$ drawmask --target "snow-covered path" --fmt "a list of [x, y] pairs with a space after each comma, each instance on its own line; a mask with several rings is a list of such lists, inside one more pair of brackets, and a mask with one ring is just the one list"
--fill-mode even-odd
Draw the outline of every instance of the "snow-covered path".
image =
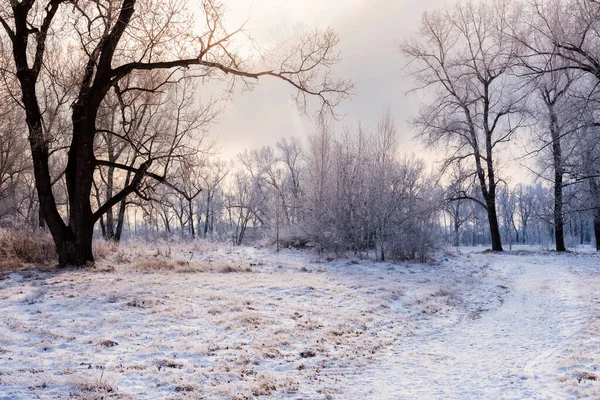
[[578, 263], [569, 257], [556, 256], [522, 257], [515, 255], [494, 256], [488, 254], [475, 256], [490, 258], [490, 273], [509, 282], [510, 290], [501, 306], [495, 310], [473, 314], [452, 327], [436, 332], [421, 334], [400, 341], [395, 349], [359, 377], [353, 386], [357, 391], [352, 397], [371, 399], [552, 399], [563, 399], [569, 396], [560, 389], [557, 375], [564, 367], [560, 365], [558, 357], [570, 343], [570, 339], [588, 325], [590, 316], [589, 302], [593, 283], [577, 275], [569, 266]]

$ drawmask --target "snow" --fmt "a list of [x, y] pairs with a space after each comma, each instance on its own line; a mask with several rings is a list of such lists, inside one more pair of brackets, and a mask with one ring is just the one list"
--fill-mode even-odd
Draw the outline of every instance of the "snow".
[[476, 249], [440, 252], [430, 264], [372, 262], [355, 258], [323, 259], [309, 252], [287, 250], [277, 253], [265, 248], [233, 247], [200, 242], [180, 245], [131, 243], [106, 250], [107, 256], [91, 270], [44, 271], [32, 269], [0, 276], [0, 399], [59, 398], [177, 399], [182, 398], [234, 399], [257, 398], [363, 399], [598, 398], [600, 389], [595, 373], [600, 361], [596, 331], [600, 328], [599, 256], [585, 248], [564, 255], [536, 249], [522, 249], [497, 255]]

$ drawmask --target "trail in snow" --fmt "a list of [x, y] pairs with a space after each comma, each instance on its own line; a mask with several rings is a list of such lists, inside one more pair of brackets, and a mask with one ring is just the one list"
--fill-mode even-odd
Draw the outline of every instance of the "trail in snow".
[[514, 255], [495, 256], [486, 254], [475, 257], [490, 257], [493, 274], [512, 280], [511, 287], [503, 305], [498, 308], [467, 319], [452, 327], [430, 335], [418, 335], [398, 342], [397, 347], [359, 377], [353, 386], [356, 390], [352, 397], [374, 399], [525, 399], [563, 399], [567, 396], [561, 390], [556, 374], [563, 368], [558, 362], [558, 356], [569, 344], [571, 338], [587, 326], [589, 319], [588, 301], [592, 288], [569, 268], [569, 263], [576, 262], [563, 257], [545, 256], [524, 258]]

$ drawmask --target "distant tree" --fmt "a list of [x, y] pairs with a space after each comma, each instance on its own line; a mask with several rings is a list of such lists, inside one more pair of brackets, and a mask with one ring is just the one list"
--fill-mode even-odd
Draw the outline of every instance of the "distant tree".
[[26, 184], [26, 175], [31, 174], [31, 164], [28, 158], [27, 140], [23, 132], [23, 126], [21, 119], [20, 110], [13, 108], [8, 100], [4, 99], [0, 101], [0, 219], [10, 215], [14, 215], [20, 212], [19, 201], [24, 184]]
[[308, 138], [308, 143], [306, 153], [306, 182], [304, 191], [305, 213], [304, 225], [303, 229], [307, 234], [318, 246], [318, 250], [322, 252], [324, 248], [329, 246], [331, 240], [334, 221], [331, 214], [334, 197], [333, 191], [334, 187], [333, 174], [334, 161], [333, 157], [334, 143], [334, 135], [331, 123], [321, 119], [317, 126], [316, 132]]
[[289, 139], [284, 138], [277, 142], [276, 146], [277, 148], [278, 160], [285, 166], [286, 172], [286, 179], [284, 183], [285, 191], [289, 194], [287, 203], [288, 209], [286, 213], [289, 217], [290, 223], [296, 223], [300, 220], [302, 188], [301, 186], [302, 172], [302, 146], [299, 139], [293, 137]]
[[203, 234], [205, 238], [214, 233], [215, 229], [215, 221], [218, 217], [218, 202], [219, 196], [222, 192], [223, 183], [230, 170], [225, 162], [218, 160], [212, 160], [207, 163], [200, 173], [202, 191], [197, 201], [200, 212], [198, 212], [198, 226], [201, 227], [201, 215], [204, 215]]
[[245, 238], [249, 228], [257, 228], [265, 225], [265, 219], [268, 212], [267, 206], [269, 194], [258, 176], [254, 175], [252, 172], [245, 168], [241, 168], [231, 174], [230, 188], [225, 195], [225, 202], [224, 206], [228, 218], [228, 222], [231, 231], [229, 235], [233, 245], [238, 246], [243, 244]]
[[461, 231], [463, 227], [471, 218], [474, 211], [471, 203], [470, 197], [476, 197], [476, 188], [473, 184], [472, 179], [469, 179], [469, 174], [464, 171], [459, 164], [453, 166], [449, 175], [450, 182], [445, 190], [443, 211], [444, 210], [451, 220], [452, 238], [452, 245], [458, 247], [461, 242]]

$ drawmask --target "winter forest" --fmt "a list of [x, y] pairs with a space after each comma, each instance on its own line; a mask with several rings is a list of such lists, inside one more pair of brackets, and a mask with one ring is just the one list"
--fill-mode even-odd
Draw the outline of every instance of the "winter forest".
[[[200, 10], [175, 3], [153, 8], [152, 2], [136, 5], [153, 16], [150, 21], [132, 16], [123, 21], [128, 5], [115, 2], [85, 6], [52, 0], [46, 7], [32, 1], [3, 8], [0, 188], [0, 209], [3, 227], [51, 231], [63, 264], [81, 264], [92, 260], [91, 236], [114, 240], [135, 236], [156, 239], [204, 237], [237, 245], [244, 243], [272, 243], [363, 254], [379, 259], [424, 259], [433, 248], [445, 245], [490, 245], [497, 251], [516, 243], [538, 244], [561, 251], [576, 244], [600, 243], [600, 218], [597, 135], [597, 85], [600, 75], [597, 26], [600, 8], [594, 1], [505, 3], [501, 2], [461, 3], [423, 14], [418, 33], [398, 40], [399, 68], [413, 84], [411, 95], [421, 106], [412, 118], [410, 128], [434, 156], [425, 157], [402, 151], [394, 119], [382, 104], [382, 113], [375, 123], [336, 113], [336, 105], [353, 93], [352, 82], [331, 77], [327, 70], [340, 60], [334, 31], [312, 32], [288, 45], [283, 61], [270, 60], [263, 72], [252, 64], [254, 55], [238, 48], [234, 41], [245, 35], [243, 29], [226, 29], [224, 7], [207, 1]], [[296, 100], [301, 108], [315, 116], [313, 128], [301, 137], [282, 137], [275, 146], [248, 149], [229, 161], [220, 156], [210, 129], [230, 91], [251, 88], [258, 80], [280, 79], [297, 89]], [[225, 92], [204, 103], [197, 100], [203, 81], [221, 81]], [[530, 171], [530, 182], [510, 183], [511, 171]], [[198, 32], [197, 37], [187, 39], [182, 30]], [[145, 33], [132, 38], [127, 29]]]
[[[182, 398], [294, 398], [298, 393], [313, 398], [484, 398], [491, 393], [523, 398], [565, 390], [572, 396], [599, 396], [593, 359], [566, 354], [566, 337], [588, 343], [599, 323], [595, 315], [583, 322], [578, 294], [592, 299], [600, 240], [600, 2], [596, 0], [465, 0], [424, 3], [413, 16], [416, 30], [384, 33], [394, 41], [385, 50], [395, 75], [377, 77], [402, 83], [407, 90], [391, 94], [412, 105], [401, 111], [371, 92], [368, 101], [380, 110], [375, 118], [347, 106], [369, 82], [343, 65], [346, 38], [331, 28], [283, 27], [266, 42], [252, 36], [252, 13], [230, 0], [0, 0], [0, 310], [0, 362], [0, 397], [83, 398]], [[219, 136], [239, 96], [267, 84], [285, 88], [302, 127], [294, 132], [266, 131], [261, 139], [235, 155]], [[385, 392], [406, 376], [397, 366], [382, 374], [398, 355], [430, 356], [445, 351], [431, 332], [442, 332], [457, 352], [434, 361], [467, 381], [431, 388], [427, 380]], [[131, 350], [118, 361], [78, 350], [77, 365], [63, 369], [37, 366], [34, 361], [12, 360], [32, 348], [54, 351], [65, 364], [79, 334], [103, 352], [139, 336], [144, 351]], [[525, 343], [517, 355], [518, 370], [478, 372], [467, 379], [458, 372], [475, 360], [499, 357], [515, 342]], [[465, 320], [480, 324], [480, 333], [499, 326], [514, 335], [502, 346], [490, 338], [473, 347], [463, 330]], [[564, 311], [530, 317], [554, 322], [552, 329], [530, 323], [529, 310], [515, 299], [521, 294], [535, 304]], [[389, 0], [356, 0], [347, 8], [366, 11]], [[554, 371], [556, 356], [567, 366], [567, 378], [539, 371]], [[177, 343], [164, 329], [188, 320], [177, 334], [187, 336]], [[540, 265], [554, 265], [554, 281], [537, 282], [546, 276]], [[421, 375], [409, 356], [403, 368]], [[63, 302], [48, 295], [58, 284]], [[294, 353], [293, 369], [280, 366]], [[49, 316], [57, 306], [68, 317]], [[83, 310], [66, 307], [74, 297]], [[157, 381], [154, 393], [139, 389]], [[293, 6], [259, 0], [273, 8]], [[571, 288], [585, 276], [589, 286]], [[257, 120], [244, 120], [250, 133]], [[290, 301], [290, 309], [269, 308]], [[513, 316], [501, 314], [506, 309], [521, 311]], [[202, 335], [202, 345], [186, 337]], [[486, 379], [500, 373], [501, 384]], [[355, 381], [346, 374], [363, 371]], [[73, 278], [61, 281], [60, 270]], [[367, 73], [378, 74], [378, 62]]]

